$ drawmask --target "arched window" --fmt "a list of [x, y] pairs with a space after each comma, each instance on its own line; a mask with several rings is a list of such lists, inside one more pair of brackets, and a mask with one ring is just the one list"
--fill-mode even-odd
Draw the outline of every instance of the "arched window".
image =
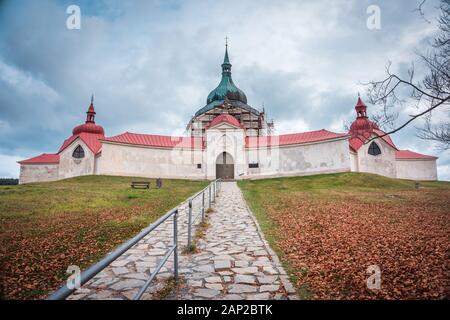
[[368, 152], [371, 155], [375, 156], [381, 154], [381, 151], [378, 145], [374, 142], [372, 142], [369, 147]]
[[79, 159], [84, 158], [85, 154], [84, 150], [79, 144], [75, 149], [72, 155], [74, 158]]

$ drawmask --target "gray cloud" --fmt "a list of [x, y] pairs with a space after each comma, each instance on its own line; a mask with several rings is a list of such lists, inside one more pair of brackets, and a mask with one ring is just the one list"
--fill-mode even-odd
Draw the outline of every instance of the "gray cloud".
[[[192, 114], [205, 104], [206, 96], [218, 83], [223, 52], [223, 38], [227, 35], [231, 38], [230, 51], [233, 67], [233, 77], [237, 85], [246, 92], [251, 105], [261, 109], [263, 101], [269, 115], [281, 126], [277, 130], [284, 132], [325, 128], [343, 130], [343, 121], [352, 119], [356, 92], [363, 89], [359, 83], [382, 77], [387, 60], [392, 60], [396, 70], [402, 70], [415, 58], [414, 49], [423, 49], [435, 30], [435, 25], [427, 23], [412, 11], [415, 1], [380, 2], [382, 17], [382, 30], [372, 32], [366, 28], [366, 9], [373, 1], [267, 1], [77, 1], [82, 11], [82, 30], [66, 30], [66, 8], [72, 1], [43, 1], [3, 2], [0, 6], [0, 168], [0, 175], [17, 175], [19, 167], [12, 162], [43, 152], [54, 152], [77, 124], [83, 122], [90, 95], [94, 91], [98, 122], [105, 127], [107, 136], [126, 131], [167, 134], [180, 134]], [[399, 146], [427, 153], [436, 153], [430, 144], [411, 137], [415, 132], [411, 126], [393, 137]], [[441, 153], [439, 163], [440, 178], [450, 179], [450, 156]], [[435, 2], [430, 1], [424, 9], [431, 18], [436, 17]]]

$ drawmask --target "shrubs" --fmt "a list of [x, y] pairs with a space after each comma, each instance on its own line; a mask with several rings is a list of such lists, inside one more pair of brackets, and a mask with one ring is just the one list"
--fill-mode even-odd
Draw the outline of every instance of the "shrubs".
[[19, 179], [9, 178], [0, 178], [0, 185], [18, 185], [19, 181]]

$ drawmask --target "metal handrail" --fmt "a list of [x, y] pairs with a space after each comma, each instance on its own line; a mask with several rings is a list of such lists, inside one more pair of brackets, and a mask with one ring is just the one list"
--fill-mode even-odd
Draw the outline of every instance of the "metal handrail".
[[201, 194], [205, 192], [212, 184], [216, 182], [220, 182], [222, 179], [218, 178], [220, 179], [217, 179], [213, 181], [207, 186], [193, 195], [189, 198], [193, 200]]
[[[187, 235], [188, 239], [187, 248], [187, 252], [191, 252], [192, 234], [192, 226], [197, 220], [201, 213], [202, 221], [204, 221], [205, 213], [205, 193], [208, 189], [208, 208], [211, 208], [211, 203], [214, 202], [221, 185], [222, 179], [219, 178], [213, 181], [205, 188], [198, 192], [188, 199], [188, 233]], [[198, 213], [193, 220], [192, 216], [192, 210], [193, 200], [200, 195], [202, 195], [202, 205], [199, 215]], [[213, 188], [213, 196], [211, 193]]]
[[[173, 252], [174, 256], [174, 276], [176, 280], [178, 277], [178, 236], [177, 226], [178, 208], [174, 208], [168, 212], [144, 229], [134, 237], [127, 241], [98, 262], [87, 269], [80, 274], [80, 284], [83, 285], [108, 266], [120, 256], [133, 246], [173, 215], [173, 228], [174, 232], [173, 239], [173, 244], [160, 263], [141, 289], [133, 299], [139, 299], [148, 287], [153, 279]], [[77, 288], [69, 288], [66, 284], [49, 296], [46, 300], [62, 300], [66, 298], [76, 291]]]
[[[169, 249], [149, 278], [133, 298], [134, 299], [140, 299], [150, 284], [172, 253], [174, 254], [174, 277], [178, 280], [178, 232], [177, 228], [178, 207], [169, 211], [132, 238], [115, 249], [101, 260], [84, 271], [80, 275], [80, 285], [82, 286], [108, 266], [119, 257], [173, 215], [173, 244]], [[191, 231], [193, 222], [192, 219], [192, 201], [200, 195], [202, 195], [202, 209], [201, 211], [202, 221], [204, 221], [205, 209], [205, 194], [207, 189], [209, 193], [209, 204], [208, 208], [211, 208], [211, 202], [215, 200], [217, 192], [221, 190], [221, 179], [216, 179], [206, 187], [189, 198], [188, 229], [188, 252], [191, 248]], [[77, 288], [68, 288], [67, 283], [60, 288], [47, 298], [47, 300], [61, 300], [65, 299], [77, 290]], [[195, 217], [194, 222], [197, 220], [200, 214]], [[214, 189], [213, 194], [212, 193], [212, 188]]]

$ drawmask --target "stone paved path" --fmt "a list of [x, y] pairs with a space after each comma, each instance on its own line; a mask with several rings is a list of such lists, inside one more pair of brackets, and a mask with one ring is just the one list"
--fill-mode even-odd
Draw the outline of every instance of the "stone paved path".
[[[240, 190], [235, 182], [223, 182], [221, 191], [213, 207], [215, 211], [208, 216], [209, 226], [203, 239], [198, 240], [197, 253], [186, 255], [180, 254], [187, 242], [187, 203], [181, 204], [179, 211], [179, 273], [182, 281], [176, 293], [169, 294], [165, 299], [297, 299], [295, 292], [277, 258], [264, 239], [252, 214], [248, 209]], [[171, 242], [173, 226], [171, 219], [143, 239], [72, 295], [68, 299], [131, 299], [143, 284], [163, 256]], [[158, 294], [166, 285], [166, 280], [173, 276], [173, 257], [171, 257], [141, 299], [151, 299], [160, 298]], [[193, 217], [199, 213], [201, 201], [199, 196], [193, 203]]]

